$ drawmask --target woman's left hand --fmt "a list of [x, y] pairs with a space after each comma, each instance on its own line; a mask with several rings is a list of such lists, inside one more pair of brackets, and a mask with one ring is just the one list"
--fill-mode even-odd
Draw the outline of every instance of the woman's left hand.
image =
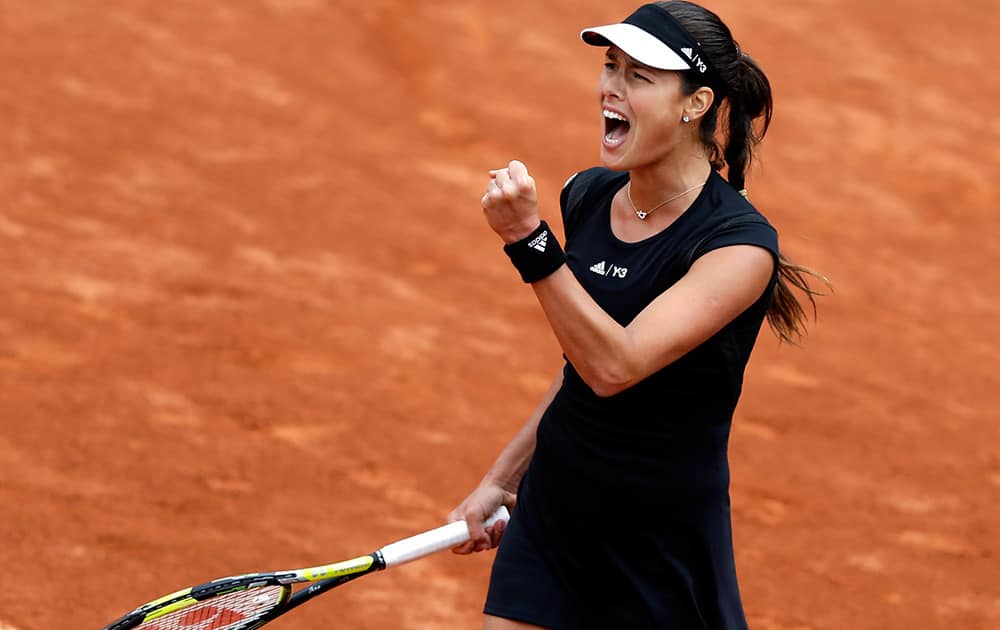
[[488, 224], [506, 243], [513, 243], [526, 237], [538, 227], [540, 220], [538, 216], [537, 197], [534, 179], [530, 176], [525, 165], [515, 159], [505, 168], [490, 171], [491, 178], [481, 202]]

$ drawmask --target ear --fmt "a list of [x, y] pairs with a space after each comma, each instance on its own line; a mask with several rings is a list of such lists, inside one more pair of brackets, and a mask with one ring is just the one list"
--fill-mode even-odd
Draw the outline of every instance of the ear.
[[701, 86], [691, 94], [688, 98], [687, 108], [685, 113], [693, 120], [697, 120], [704, 116], [714, 102], [714, 93], [712, 89], [706, 86]]

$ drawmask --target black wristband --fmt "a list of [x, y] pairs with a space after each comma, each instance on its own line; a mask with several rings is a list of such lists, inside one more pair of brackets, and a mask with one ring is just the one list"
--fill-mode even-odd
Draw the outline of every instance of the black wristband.
[[562, 266], [566, 261], [566, 255], [545, 221], [541, 221], [539, 227], [525, 238], [518, 241], [504, 246], [504, 250], [515, 267], [519, 272], [523, 281], [527, 283], [533, 283], [550, 275]]

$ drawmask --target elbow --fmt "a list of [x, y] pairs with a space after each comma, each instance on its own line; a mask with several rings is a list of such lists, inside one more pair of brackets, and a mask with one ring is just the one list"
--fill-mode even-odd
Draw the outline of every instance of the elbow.
[[598, 397], [605, 398], [613, 396], [622, 392], [634, 384], [635, 380], [626, 369], [604, 366], [600, 368], [593, 367], [585, 374], [581, 372], [581, 377]]
[[598, 397], [603, 398], [608, 398], [618, 394], [627, 389], [628, 385], [613, 383], [596, 383], [591, 386], [591, 388]]
[[637, 356], [629, 344], [622, 344], [614, 348], [608, 348], [605, 352], [581, 358], [580, 365], [577, 370], [582, 379], [598, 397], [605, 398], [613, 396], [622, 392], [635, 384], [643, 378], [642, 369]]

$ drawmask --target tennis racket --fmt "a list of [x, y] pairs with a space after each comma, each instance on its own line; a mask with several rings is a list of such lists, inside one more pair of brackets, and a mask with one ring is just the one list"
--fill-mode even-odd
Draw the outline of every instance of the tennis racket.
[[[250, 630], [258, 628], [317, 596], [345, 583], [367, 574], [393, 567], [460, 544], [470, 539], [466, 521], [458, 521], [391, 543], [370, 554], [340, 562], [308, 568], [268, 573], [254, 573], [223, 578], [172, 593], [143, 605], [106, 626], [105, 630]], [[508, 510], [502, 505], [483, 525], [489, 527], [499, 520], [509, 520]], [[292, 584], [310, 582], [309, 586], [292, 593]]]

